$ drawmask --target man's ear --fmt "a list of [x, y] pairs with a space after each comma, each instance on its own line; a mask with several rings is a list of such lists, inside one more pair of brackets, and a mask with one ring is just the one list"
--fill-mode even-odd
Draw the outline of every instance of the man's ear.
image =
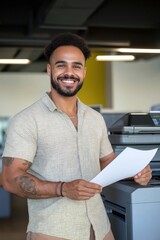
[[51, 65], [49, 64], [47, 64], [47, 72], [50, 77], [51, 75]]

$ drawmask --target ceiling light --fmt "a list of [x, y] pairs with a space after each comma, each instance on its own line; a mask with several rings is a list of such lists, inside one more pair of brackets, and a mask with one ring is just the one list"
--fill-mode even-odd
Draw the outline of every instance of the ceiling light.
[[96, 57], [96, 60], [99, 61], [132, 61], [136, 58], [132, 55], [100, 55]]
[[0, 64], [29, 64], [30, 62], [30, 60], [28, 59], [0, 59]]
[[87, 43], [88, 45], [93, 46], [98, 46], [102, 47], [111, 46], [128, 47], [130, 46], [130, 42], [126, 41], [125, 42], [123, 41], [124, 42], [116, 41], [100, 41], [96, 40], [98, 41], [88, 40]]
[[148, 49], [134, 48], [121, 48], [117, 49], [118, 52], [125, 53], [160, 53], [160, 49]]

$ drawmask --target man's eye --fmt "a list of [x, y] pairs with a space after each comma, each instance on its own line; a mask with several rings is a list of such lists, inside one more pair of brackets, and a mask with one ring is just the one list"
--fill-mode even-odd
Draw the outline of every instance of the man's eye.
[[56, 66], [59, 68], [63, 68], [64, 66], [64, 64], [60, 64]]
[[74, 68], [77, 69], [81, 69], [81, 66], [79, 65], [74, 65]]

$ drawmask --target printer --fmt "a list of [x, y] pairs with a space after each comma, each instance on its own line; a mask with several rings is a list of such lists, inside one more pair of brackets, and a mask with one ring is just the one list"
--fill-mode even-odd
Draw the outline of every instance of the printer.
[[139, 149], [146, 150], [158, 148], [157, 152], [150, 164], [152, 171], [152, 178], [147, 186], [141, 186], [132, 180], [122, 180], [104, 188], [102, 192], [102, 198], [111, 223], [112, 230], [116, 240], [160, 240], [160, 227], [159, 223], [160, 215], [160, 112], [151, 112], [147, 113], [129, 113], [125, 114], [109, 127], [108, 132], [110, 141], [114, 150], [116, 155], [120, 154], [127, 146]]

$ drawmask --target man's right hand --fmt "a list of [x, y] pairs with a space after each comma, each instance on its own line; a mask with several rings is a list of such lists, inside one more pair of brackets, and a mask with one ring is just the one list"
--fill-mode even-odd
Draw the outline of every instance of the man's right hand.
[[103, 187], [97, 184], [86, 181], [86, 180], [79, 179], [69, 182], [65, 182], [63, 185], [63, 192], [62, 192], [64, 197], [67, 197], [74, 200], [87, 200], [94, 196], [94, 195], [98, 193], [98, 194], [101, 193]]

